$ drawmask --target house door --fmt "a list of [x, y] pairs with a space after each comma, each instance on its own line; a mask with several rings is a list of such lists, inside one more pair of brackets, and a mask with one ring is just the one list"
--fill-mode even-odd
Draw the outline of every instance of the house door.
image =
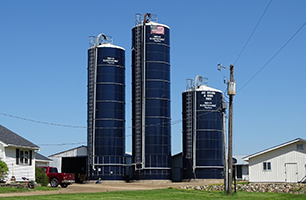
[[286, 180], [284, 181], [289, 182], [296, 182], [298, 181], [297, 177], [298, 179], [298, 172], [297, 163], [286, 163], [285, 166], [285, 174]]

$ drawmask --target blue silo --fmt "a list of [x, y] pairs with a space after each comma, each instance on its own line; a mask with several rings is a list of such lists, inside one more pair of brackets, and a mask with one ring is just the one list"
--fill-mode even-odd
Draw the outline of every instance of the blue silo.
[[101, 33], [98, 37], [91, 37], [90, 47], [88, 50], [88, 167], [87, 171], [89, 179], [116, 180], [123, 180], [124, 176], [125, 135], [125, 49], [121, 47], [112, 44], [112, 38], [108, 37]]
[[222, 128], [223, 122], [223, 115], [221, 106], [222, 104], [222, 91], [197, 83], [197, 82], [203, 78], [198, 75], [194, 82], [190, 78], [187, 86], [187, 90], [182, 93], [182, 101], [183, 133], [183, 179], [222, 179], [223, 167], [223, 132]]
[[132, 124], [133, 128], [132, 133], [132, 151], [133, 161], [135, 168], [134, 179], [170, 179], [171, 138], [170, 115], [170, 28], [163, 24], [157, 23], [156, 16], [148, 13], [144, 15], [136, 14], [136, 23], [132, 30]]

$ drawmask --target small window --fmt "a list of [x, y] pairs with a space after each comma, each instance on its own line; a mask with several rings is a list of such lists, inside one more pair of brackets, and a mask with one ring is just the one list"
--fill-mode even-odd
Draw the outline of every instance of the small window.
[[263, 165], [263, 170], [266, 170], [267, 169], [266, 162], [264, 162]]
[[29, 158], [30, 160], [29, 155], [29, 151], [20, 150], [19, 153], [19, 164], [31, 165], [30, 164]]
[[29, 151], [19, 150], [19, 163], [17, 164], [27, 165], [31, 165], [31, 156]]
[[301, 150], [299, 151], [304, 150], [303, 145], [304, 144], [297, 144], [297, 150]]
[[263, 170], [271, 170], [271, 162], [263, 162]]
[[24, 162], [23, 158], [24, 156], [24, 151], [21, 151], [19, 152], [20, 164], [23, 164]]
[[28, 158], [29, 160], [28, 153], [29, 155], [28, 151], [25, 151], [24, 154], [24, 163], [27, 164], [28, 164]]

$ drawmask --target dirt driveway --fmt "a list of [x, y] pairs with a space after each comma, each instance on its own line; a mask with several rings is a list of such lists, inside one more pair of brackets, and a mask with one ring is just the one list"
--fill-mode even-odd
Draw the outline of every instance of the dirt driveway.
[[120, 182], [107, 182], [99, 184], [95, 184], [94, 182], [91, 182], [83, 184], [75, 184], [71, 185], [66, 188], [59, 188], [59, 190], [51, 191], [34, 191], [19, 193], [10, 193], [0, 194], [0, 197], [19, 196], [24, 196], [43, 195], [54, 194], [77, 193], [87, 193], [100, 192], [115, 191], [138, 190], [143, 190], [160, 189], [170, 187], [193, 186], [212, 184], [219, 183], [223, 182], [223, 180], [206, 180], [199, 182], [168, 182], [170, 183], [154, 181], [134, 182], [130, 183]]

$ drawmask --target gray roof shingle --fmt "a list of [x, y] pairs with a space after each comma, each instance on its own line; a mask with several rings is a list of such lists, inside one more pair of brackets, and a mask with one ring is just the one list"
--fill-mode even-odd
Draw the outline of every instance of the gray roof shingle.
[[52, 159], [50, 159], [43, 155], [38, 153], [35, 153], [35, 159], [39, 160], [48, 161], [52, 161]]
[[6, 128], [1, 125], [0, 126], [0, 141], [1, 141], [6, 144], [10, 146], [16, 146], [30, 148], [36, 149], [40, 149], [40, 147], [36, 145], [22, 137], [17, 134]]

